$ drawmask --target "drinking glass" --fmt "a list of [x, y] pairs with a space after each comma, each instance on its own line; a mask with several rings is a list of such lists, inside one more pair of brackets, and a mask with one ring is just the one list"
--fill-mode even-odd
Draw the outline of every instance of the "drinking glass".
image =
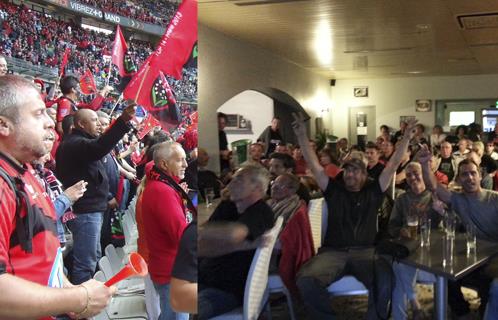
[[418, 226], [419, 222], [418, 220], [418, 216], [414, 214], [409, 214], [407, 218], [407, 224], [411, 240], [412, 239], [417, 239]]
[[210, 208], [209, 207], [213, 204], [213, 200], [215, 196], [214, 189], [212, 188], [205, 188], [204, 191], [205, 193], [206, 207]]
[[466, 238], [467, 252], [467, 256], [476, 254], [476, 227], [472, 224], [467, 224], [466, 227], [466, 234], [465, 232]]
[[421, 246], [424, 247], [429, 247], [430, 245], [431, 225], [431, 219], [426, 217], [422, 217], [420, 221]]
[[442, 263], [443, 267], [451, 266], [453, 262], [454, 242], [454, 237], [447, 234], [447, 235], [443, 236], [442, 241], [443, 255], [443, 259]]
[[454, 238], [455, 236], [456, 219], [456, 215], [455, 214], [451, 212], [447, 212], [445, 216], [444, 217], [444, 223], [445, 231], [447, 235]]

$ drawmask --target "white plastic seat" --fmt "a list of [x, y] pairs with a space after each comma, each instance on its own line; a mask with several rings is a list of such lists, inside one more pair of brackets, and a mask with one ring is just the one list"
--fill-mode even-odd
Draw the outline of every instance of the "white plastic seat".
[[[143, 278], [135, 277], [120, 281], [117, 285], [118, 290], [118, 294], [122, 295], [139, 294], [144, 294], [145, 286]], [[103, 256], [98, 262], [99, 269], [103, 272], [105, 281], [111, 278], [118, 272], [114, 272], [110, 262], [107, 256]], [[118, 271], [122, 269], [120, 268]]]
[[263, 308], [267, 301], [269, 292], [268, 287], [268, 272], [271, 255], [278, 235], [281, 229], [283, 221], [283, 217], [278, 217], [273, 228], [271, 230], [267, 245], [262, 247], [258, 247], [254, 255], [246, 282], [244, 296], [244, 303], [242, 308], [238, 308], [224, 314], [212, 318], [212, 320], [234, 320], [238, 319], [249, 320], [257, 320]]
[[291, 319], [292, 320], [296, 320], [291, 295], [287, 288], [284, 284], [279, 274], [270, 274], [268, 280], [268, 282], [269, 294], [276, 293], [283, 293], [285, 296], [287, 301], [289, 312]]
[[[368, 295], [368, 290], [364, 285], [353, 276], [347, 275], [330, 284], [327, 289], [330, 295], [335, 296], [360, 295]], [[315, 212], [310, 213], [310, 221], [312, 229], [314, 242], [315, 240], [315, 233], [320, 233], [320, 247], [325, 237], [328, 224], [328, 209], [327, 204], [324, 198], [316, 199], [319, 203], [315, 204]], [[317, 222], [318, 216], [320, 217], [319, 226]], [[311, 222], [312, 218], [313, 213], [314, 224]], [[317, 246], [315, 241], [315, 248], [320, 248]], [[311, 200], [310, 205], [311, 207]]]
[[[113, 319], [111, 320], [124, 319], [148, 319], [145, 307], [145, 299], [143, 295], [135, 295], [133, 296], [113, 296], [109, 304], [105, 310], [106, 319], [103, 314], [98, 315], [99, 318], [93, 318], [96, 320]], [[102, 282], [106, 282], [106, 277], [102, 271], [98, 271], [94, 276], [94, 279]]]

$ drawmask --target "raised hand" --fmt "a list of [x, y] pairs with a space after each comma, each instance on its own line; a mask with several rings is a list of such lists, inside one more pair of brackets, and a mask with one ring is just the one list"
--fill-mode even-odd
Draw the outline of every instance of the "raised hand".
[[307, 138], [306, 128], [304, 115], [301, 113], [295, 114], [297, 113], [291, 113], [294, 118], [294, 120], [291, 125], [297, 137], [302, 137]]
[[418, 122], [418, 120], [416, 119], [411, 119], [407, 120], [407, 126], [405, 130], [404, 137], [408, 136], [410, 140], [414, 137], [415, 133], [416, 132], [415, 127]]
[[135, 115], [136, 110], [135, 108], [137, 104], [133, 101], [128, 101], [128, 106], [124, 109], [122, 114], [121, 117], [125, 122], [127, 122], [132, 119]]
[[429, 160], [430, 162], [432, 158], [432, 154], [428, 146], [424, 144], [420, 144], [420, 149], [417, 155], [420, 163], [423, 164], [429, 163]]

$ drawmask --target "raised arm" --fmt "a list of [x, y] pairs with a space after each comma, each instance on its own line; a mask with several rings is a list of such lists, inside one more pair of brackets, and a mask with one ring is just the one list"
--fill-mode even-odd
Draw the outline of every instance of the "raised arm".
[[403, 158], [404, 153], [407, 151], [410, 141], [414, 135], [414, 128], [417, 122], [416, 118], [411, 120], [409, 120], [402, 139], [398, 145], [394, 153], [387, 164], [379, 177], [379, 183], [380, 187], [383, 192], [387, 189], [394, 175]]
[[322, 191], [326, 189], [328, 184], [329, 178], [325, 172], [324, 168], [320, 165], [318, 157], [312, 149], [309, 143], [309, 139], [306, 132], [306, 127], [304, 121], [304, 117], [301, 113], [297, 114], [293, 113], [293, 116], [295, 120], [292, 124], [292, 126], [297, 137], [298, 141], [300, 147], [306, 162], [317, 182]]
[[236, 222], [211, 222], [198, 229], [198, 257], [214, 257], [238, 251], [250, 250], [257, 248], [259, 241], [248, 241], [249, 231], [248, 227], [244, 224]]
[[436, 192], [437, 197], [442, 201], [447, 204], [451, 204], [451, 192], [444, 186], [440, 183], [438, 183], [432, 171], [430, 162], [432, 159], [432, 153], [426, 145], [423, 145], [418, 153], [419, 162], [421, 163], [423, 175], [424, 182], [427, 188]]

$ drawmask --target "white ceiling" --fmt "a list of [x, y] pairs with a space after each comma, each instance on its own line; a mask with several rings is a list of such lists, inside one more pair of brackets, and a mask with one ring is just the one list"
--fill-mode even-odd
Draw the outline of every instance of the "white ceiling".
[[199, 0], [199, 21], [208, 27], [233, 37], [267, 49], [300, 66], [330, 78], [340, 79], [418, 76], [453, 75], [498, 73], [498, 0], [303, 0], [299, 1], [279, 0]]

